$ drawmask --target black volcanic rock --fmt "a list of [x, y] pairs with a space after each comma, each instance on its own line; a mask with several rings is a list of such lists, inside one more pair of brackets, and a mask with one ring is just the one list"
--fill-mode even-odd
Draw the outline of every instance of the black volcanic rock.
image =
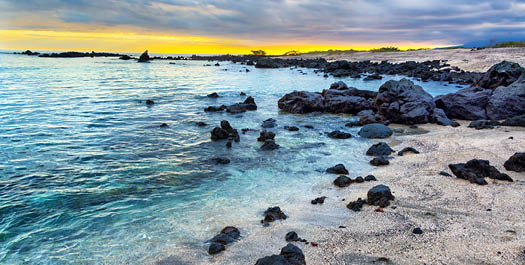
[[334, 166], [327, 169], [326, 172], [328, 173], [335, 174], [339, 174], [348, 175], [349, 173], [348, 171], [343, 164], [338, 164]]
[[378, 157], [374, 157], [370, 162], [371, 165], [378, 166], [382, 166], [387, 165], [389, 164], [389, 160], [384, 156], [376, 156]]
[[371, 205], [377, 205], [375, 206], [385, 207], [389, 205], [391, 200], [394, 200], [395, 198], [392, 194], [390, 189], [388, 186], [384, 185], [381, 184], [374, 187], [368, 191], [367, 196], [367, 203]]
[[395, 151], [391, 149], [389, 145], [384, 142], [380, 142], [378, 143], [373, 145], [367, 150], [366, 155], [373, 156], [387, 156], [394, 152]]
[[349, 178], [345, 176], [340, 176], [336, 178], [333, 183], [338, 187], [342, 187], [341, 188], [349, 186], [353, 181]]
[[344, 132], [337, 130], [335, 131], [333, 131], [327, 134], [328, 137], [336, 139], [347, 139], [352, 137], [353, 136], [349, 133]]
[[511, 156], [504, 164], [505, 169], [510, 171], [521, 172], [525, 172], [525, 152], [518, 152]]
[[276, 206], [277, 207], [271, 207], [267, 209], [264, 213], [264, 217], [261, 221], [265, 226], [269, 225], [270, 222], [273, 222], [277, 220], [284, 220], [288, 218], [286, 214], [282, 211], [281, 211], [280, 207]]
[[399, 81], [389, 80], [381, 86], [375, 99], [375, 106], [378, 110], [378, 113], [392, 122], [396, 122], [404, 124], [414, 124], [431, 122], [435, 105], [432, 96], [423, 90], [421, 86], [415, 85], [411, 80], [403, 79]]
[[139, 63], [149, 62], [150, 60], [150, 58], [148, 54], [148, 53], [147, 49], [144, 53], [142, 53], [138, 60]]
[[495, 89], [500, 86], [507, 86], [516, 81], [525, 71], [519, 64], [511, 62], [506, 61], [502, 61], [502, 62], [494, 65], [483, 75], [477, 84], [480, 87], [487, 89]]
[[372, 123], [370, 124], [365, 125], [360, 129], [359, 134], [360, 136], [365, 138], [374, 139], [380, 139], [390, 137], [393, 133], [392, 129], [389, 128], [389, 127], [382, 124], [376, 123]]
[[402, 149], [402, 150], [398, 152], [398, 156], [402, 156], [406, 153], [411, 152], [415, 154], [419, 154], [420, 152], [414, 148], [412, 147], [406, 147]]
[[513, 180], [506, 174], [499, 172], [495, 167], [491, 166], [487, 160], [473, 159], [465, 163], [449, 164], [449, 168], [456, 177], [470, 181], [471, 183], [475, 183], [480, 185], [484, 185], [488, 184], [484, 178], [486, 177], [494, 179], [508, 181], [512, 182]]

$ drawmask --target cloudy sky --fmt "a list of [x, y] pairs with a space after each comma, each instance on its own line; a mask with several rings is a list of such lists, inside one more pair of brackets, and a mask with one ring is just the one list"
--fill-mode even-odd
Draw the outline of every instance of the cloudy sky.
[[463, 44], [476, 41], [525, 39], [525, 0], [367, 0], [259, 0], [255, 1], [233, 0], [205, 1], [179, 0], [158, 0], [154, 1], [138, 0], [120, 1], [108, 0], [0, 0], [0, 49], [62, 49], [139, 51], [145, 48], [160, 52], [203, 52], [248, 51], [252, 48], [262, 48], [279, 50], [294, 49], [303, 50], [354, 47], [361, 48], [390, 45], [405, 47], [430, 47]]

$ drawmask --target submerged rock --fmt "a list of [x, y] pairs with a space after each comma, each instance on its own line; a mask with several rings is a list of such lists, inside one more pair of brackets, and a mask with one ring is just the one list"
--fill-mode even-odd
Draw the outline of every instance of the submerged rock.
[[146, 100], [146, 104], [149, 105], [153, 105], [156, 103], [152, 100], [148, 100], [150, 99]]
[[511, 156], [504, 164], [505, 169], [510, 171], [521, 172], [525, 172], [525, 152], [518, 152]]
[[223, 157], [215, 157], [217, 158], [213, 158], [213, 161], [217, 164], [229, 164], [231, 162], [230, 159]]
[[476, 159], [472, 159], [466, 163], [449, 164], [449, 168], [456, 177], [470, 181], [471, 183], [475, 183], [480, 185], [484, 185], [488, 184], [484, 178], [486, 177], [494, 179], [508, 181], [512, 182], [513, 180], [506, 174], [499, 172], [495, 167], [491, 166], [487, 160]]
[[327, 134], [328, 137], [336, 139], [347, 139], [352, 137], [353, 136], [349, 133], [344, 132], [337, 130], [335, 131], [333, 131]]
[[267, 139], [263, 144], [261, 147], [261, 150], [268, 151], [279, 149], [281, 147], [278, 144], [277, 145], [273, 139]]
[[284, 126], [284, 130], [285, 129], [289, 131], [299, 131], [299, 128], [295, 126]]
[[368, 124], [363, 126], [360, 130], [358, 134], [362, 137], [372, 139], [380, 139], [390, 137], [393, 133], [392, 129], [389, 128], [389, 127], [382, 124], [376, 123], [371, 123], [373, 124]]
[[349, 173], [348, 171], [343, 164], [338, 164], [334, 166], [327, 169], [326, 172], [328, 173], [335, 174], [339, 174], [348, 175]]
[[218, 98], [219, 97], [218, 93], [214, 92], [212, 93], [207, 95], [207, 97], [212, 98]]
[[379, 142], [379, 143], [373, 145], [367, 150], [366, 155], [371, 156], [387, 156], [394, 152], [387, 143], [383, 142]]
[[315, 205], [318, 204], [323, 204], [324, 202], [327, 197], [326, 196], [323, 196], [319, 197], [311, 201], [311, 204]]

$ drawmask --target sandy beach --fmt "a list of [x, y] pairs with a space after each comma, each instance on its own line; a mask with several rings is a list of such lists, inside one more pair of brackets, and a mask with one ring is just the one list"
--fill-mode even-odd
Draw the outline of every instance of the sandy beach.
[[[296, 201], [280, 207], [290, 216], [287, 220], [274, 222], [268, 227], [253, 226], [249, 231], [243, 231], [243, 238], [229, 247], [225, 252], [205, 260], [189, 257], [166, 259], [156, 264], [253, 264], [261, 257], [278, 253], [281, 248], [286, 245], [285, 234], [290, 231], [296, 231], [300, 237], [318, 243], [317, 247], [296, 242], [306, 255], [306, 264], [523, 264], [525, 260], [525, 189], [525, 174], [504, 170], [503, 163], [516, 152], [520, 152], [525, 144], [525, 129], [518, 127], [500, 127], [490, 130], [478, 130], [467, 128], [468, 122], [464, 121], [456, 128], [427, 124], [418, 127], [429, 133], [412, 135], [395, 135], [385, 140], [396, 152], [405, 147], [415, 147], [421, 154], [393, 155], [390, 165], [378, 168], [370, 173], [376, 176], [376, 182], [355, 183], [345, 188], [337, 188], [331, 183], [335, 176], [328, 176], [325, 184], [312, 188], [312, 198], [323, 195], [328, 197], [323, 205], [311, 205], [309, 201]], [[458, 178], [439, 175], [440, 170], [450, 173], [448, 164], [468, 161], [473, 158], [486, 159], [499, 170], [510, 175], [515, 182], [488, 180], [488, 185], [480, 186]], [[396, 198], [393, 204], [382, 212], [375, 212], [376, 206], [364, 206], [362, 211], [354, 212], [346, 208], [347, 203], [360, 197], [365, 198], [368, 190], [379, 183], [390, 187]], [[423, 229], [423, 234], [417, 235], [411, 232], [416, 227]], [[391, 128], [407, 128], [406, 126], [393, 124]], [[356, 178], [350, 168], [350, 177]]]
[[365, 52], [343, 53], [330, 55], [328, 54], [308, 54], [296, 56], [281, 57], [284, 58], [304, 58], [302, 59], [324, 58], [329, 61], [344, 60], [355, 62], [367, 60], [378, 62], [385, 60], [391, 63], [399, 63], [409, 61], [423, 62], [429, 60], [448, 60], [449, 65], [458, 66], [461, 70], [476, 72], [485, 72], [493, 65], [505, 60], [515, 62], [521, 65], [525, 65], [525, 48], [489, 48], [480, 50], [462, 49], [436, 49], [396, 52]]

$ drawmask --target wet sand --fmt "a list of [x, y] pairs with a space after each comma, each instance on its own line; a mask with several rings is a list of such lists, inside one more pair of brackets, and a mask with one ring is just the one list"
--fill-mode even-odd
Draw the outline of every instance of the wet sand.
[[363, 61], [368, 60], [378, 62], [386, 60], [392, 63], [399, 63], [409, 61], [423, 62], [429, 60], [446, 60], [453, 66], [458, 66], [461, 70], [476, 72], [485, 72], [493, 65], [505, 60], [515, 62], [525, 66], [525, 48], [491, 48], [489, 49], [476, 50], [466, 49], [444, 49], [434, 50], [436, 49], [427, 50], [396, 52], [361, 52], [334, 54], [332, 55], [324, 54], [306, 55], [282, 57], [283, 58], [297, 58], [310, 59], [322, 57], [329, 61], [341, 60], [356, 61]]
[[[311, 205], [309, 201], [292, 201], [287, 205], [278, 205], [290, 216], [287, 220], [274, 222], [268, 228], [255, 223], [251, 228], [240, 227], [243, 235], [241, 240], [229, 246], [223, 253], [205, 258], [190, 255], [165, 259], [156, 264], [255, 264], [256, 260], [268, 255], [277, 254], [287, 243], [284, 238], [286, 233], [293, 230], [302, 238], [318, 243], [317, 247], [295, 242], [304, 252], [307, 264], [525, 264], [525, 174], [505, 170], [503, 164], [513, 153], [525, 151], [525, 129], [517, 127], [501, 127], [491, 130], [478, 130], [467, 128], [468, 122], [464, 121], [459, 128], [446, 127], [430, 124], [419, 126], [430, 133], [417, 135], [396, 135], [385, 140], [396, 152], [405, 147], [415, 147], [421, 154], [408, 153], [403, 156], [392, 155], [389, 166], [380, 167], [371, 172], [379, 181], [355, 183], [345, 188], [336, 188], [332, 183], [336, 175], [327, 175], [327, 182], [312, 188], [312, 199], [322, 195], [329, 196], [323, 205]], [[480, 186], [458, 178], [438, 175], [441, 170], [451, 173], [447, 164], [465, 162], [473, 158], [486, 159], [499, 170], [510, 175], [515, 182], [495, 181], [487, 178], [488, 185]], [[383, 212], [375, 212], [376, 207], [365, 205], [360, 213], [346, 209], [347, 203], [360, 197], [365, 198], [368, 190], [379, 183], [390, 187], [396, 199], [390, 207], [385, 208]], [[424, 233], [418, 236], [411, 231], [420, 226]], [[394, 128], [407, 128], [402, 125], [390, 125]], [[351, 178], [356, 177], [349, 168]]]

